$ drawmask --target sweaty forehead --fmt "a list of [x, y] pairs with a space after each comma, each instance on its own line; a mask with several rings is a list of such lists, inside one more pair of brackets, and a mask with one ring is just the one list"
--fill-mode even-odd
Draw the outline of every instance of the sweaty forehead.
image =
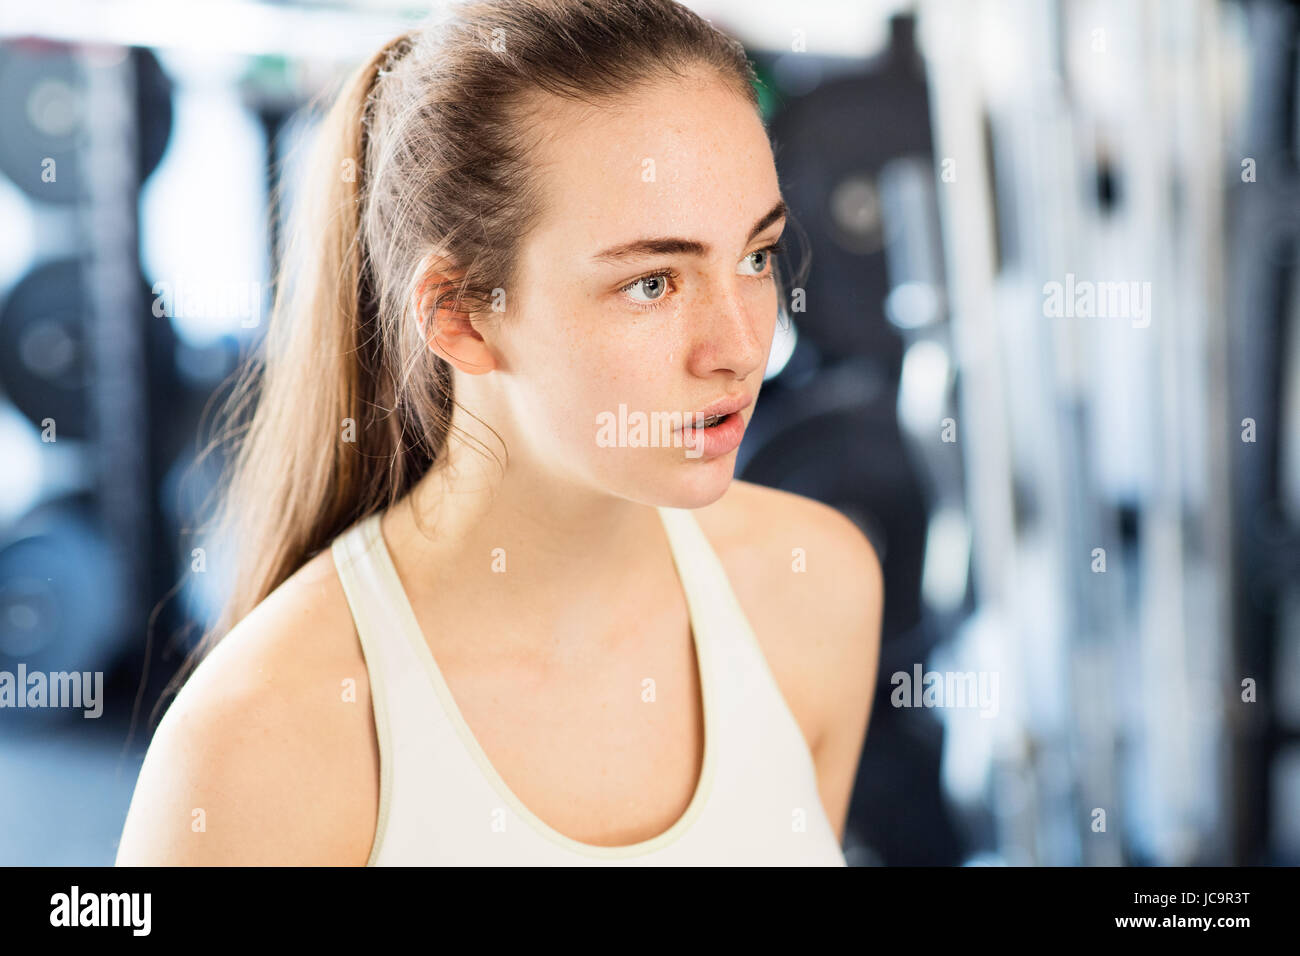
[[651, 235], [686, 233], [723, 244], [744, 243], [749, 228], [779, 191], [770, 145], [756, 109], [719, 79], [693, 78], [653, 82], [610, 102], [596, 105], [566, 101], [550, 96], [534, 102], [530, 120], [535, 183], [540, 192], [542, 213], [533, 236], [553, 256], [584, 257], [615, 243]]

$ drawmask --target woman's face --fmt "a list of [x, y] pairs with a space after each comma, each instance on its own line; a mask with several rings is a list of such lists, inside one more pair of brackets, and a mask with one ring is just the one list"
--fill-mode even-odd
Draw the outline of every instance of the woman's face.
[[[599, 109], [549, 100], [537, 148], [545, 211], [539, 226], [525, 241], [516, 288], [507, 289], [504, 321], [481, 330], [498, 367], [475, 383], [491, 387], [514, 462], [542, 468], [553, 477], [655, 506], [700, 507], [722, 496], [733, 476], [738, 440], [753, 413], [774, 333], [778, 306], [773, 254], [766, 251], [780, 236], [786, 222], [769, 139], [754, 108], [717, 80], [701, 78], [646, 87], [613, 106]], [[745, 404], [734, 417], [700, 440], [689, 424], [695, 413], [731, 399]]]

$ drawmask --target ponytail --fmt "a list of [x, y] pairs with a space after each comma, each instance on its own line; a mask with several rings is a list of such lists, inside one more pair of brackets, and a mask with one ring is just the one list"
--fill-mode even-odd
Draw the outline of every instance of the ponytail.
[[376, 375], [380, 368], [373, 287], [360, 226], [365, 186], [366, 125], [377, 80], [410, 45], [410, 34], [403, 34], [389, 43], [349, 77], [318, 128], [275, 284], [275, 297], [262, 354], [248, 358], [222, 411], [225, 429], [204, 452], [205, 456], [221, 445], [237, 443], [211, 529], [222, 537], [216, 547], [239, 560], [232, 590], [215, 625], [204, 635], [168, 690], [177, 689], [218, 640], [297, 569], [355, 520], [399, 498], [406, 488], [387, 482], [388, 470], [373, 467], [399, 458], [398, 433], [382, 424], [382, 409], [392, 407], [392, 385]]

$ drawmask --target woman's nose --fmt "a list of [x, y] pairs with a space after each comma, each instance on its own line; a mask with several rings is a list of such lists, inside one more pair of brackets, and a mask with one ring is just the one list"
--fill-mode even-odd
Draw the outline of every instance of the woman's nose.
[[693, 354], [696, 374], [706, 375], [728, 370], [738, 379], [745, 379], [764, 363], [770, 341], [763, 337], [774, 328], [775, 314], [772, 323], [763, 323], [751, 302], [747, 302], [742, 292], [734, 287], [716, 289], [699, 304], [700, 320], [692, 324], [699, 330]]

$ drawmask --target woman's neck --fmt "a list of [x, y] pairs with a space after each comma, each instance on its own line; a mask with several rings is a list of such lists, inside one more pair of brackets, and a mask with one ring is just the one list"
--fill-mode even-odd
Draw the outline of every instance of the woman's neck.
[[405, 580], [416, 595], [454, 595], [466, 614], [485, 621], [530, 622], [517, 636], [556, 634], [603, 635], [617, 629], [617, 618], [631, 609], [653, 607], [672, 584], [674, 571], [660, 518], [653, 507], [581, 487], [563, 477], [531, 468], [516, 454], [505, 467], [487, 451], [454, 438], [447, 443], [446, 456], [385, 518], [383, 531]]

